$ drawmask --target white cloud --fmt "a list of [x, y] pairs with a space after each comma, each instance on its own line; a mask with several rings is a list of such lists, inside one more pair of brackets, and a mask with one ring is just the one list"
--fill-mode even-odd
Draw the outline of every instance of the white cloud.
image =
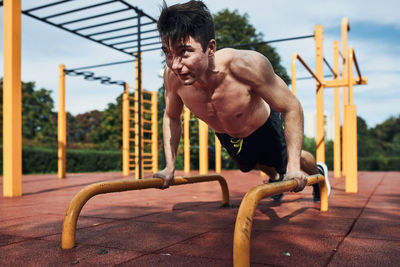
[[[400, 30], [400, 21], [398, 17], [400, 2], [396, 0], [364, 1], [329, 0], [325, 1], [315, 0], [309, 1], [235, 0], [221, 0], [215, 1], [205, 0], [213, 14], [225, 8], [239, 10], [239, 14], [249, 13], [250, 23], [254, 25], [258, 31], [263, 33], [265, 40], [295, 36], [313, 34], [315, 25], [320, 23], [324, 28], [324, 56], [332, 63], [332, 41], [340, 39], [340, 25], [343, 17], [348, 17], [351, 25], [355, 23], [372, 23], [392, 26]], [[64, 63], [69, 68], [132, 59], [130, 57], [30, 18], [23, 16], [23, 28], [22, 77], [24, 81], [36, 81], [38, 86], [53, 90], [53, 95], [57, 109], [58, 93], [58, 64]], [[360, 115], [364, 117], [370, 126], [382, 121], [392, 114], [399, 114], [398, 104], [400, 101], [398, 81], [400, 69], [400, 49], [398, 45], [384, 40], [376, 40], [373, 36], [358, 38], [353, 29], [349, 32], [349, 44], [355, 47], [362, 74], [368, 77], [369, 84], [355, 87], [355, 100]], [[75, 114], [93, 109], [104, 109], [122, 90], [114, 86], [104, 86], [97, 82], [89, 82], [80, 77], [67, 77], [67, 109]], [[292, 53], [298, 52], [313, 69], [315, 64], [314, 39], [308, 39], [274, 44], [280, 56], [284, 66], [290, 74]], [[143, 84], [146, 89], [157, 90], [163, 81], [159, 77], [162, 59], [159, 50], [143, 54]], [[125, 80], [134, 86], [134, 64], [126, 64], [118, 66], [93, 70], [97, 76], [104, 75], [109, 76], [114, 80]], [[311, 81], [298, 81], [298, 94], [306, 111], [315, 109], [315, 84]], [[154, 17], [158, 17], [161, 0], [126, 0]], [[48, 0], [32, 1], [22, 0], [23, 8], [49, 2]], [[332, 91], [327, 90], [325, 100], [326, 109], [332, 109]], [[310, 75], [303, 68], [299, 67], [298, 77]], [[3, 59], [3, 42], [1, 38], [0, 43], [0, 61]], [[0, 8], [0, 27], [2, 28], [3, 19], [2, 8]], [[184, 1], [166, 0], [169, 5]], [[2, 63], [0, 69], [0, 77], [3, 73]], [[325, 73], [329, 72], [325, 66]]]

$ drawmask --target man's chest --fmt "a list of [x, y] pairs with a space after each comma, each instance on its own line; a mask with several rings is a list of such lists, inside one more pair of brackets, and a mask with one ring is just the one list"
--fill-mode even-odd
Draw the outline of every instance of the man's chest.
[[211, 90], [200, 89], [193, 86], [184, 87], [180, 89], [178, 93], [186, 106], [198, 117], [202, 119], [211, 118], [213, 117], [223, 119], [239, 117], [248, 112], [251, 107], [253, 97], [250, 86], [240, 83], [227, 80], [219, 85], [219, 86]]

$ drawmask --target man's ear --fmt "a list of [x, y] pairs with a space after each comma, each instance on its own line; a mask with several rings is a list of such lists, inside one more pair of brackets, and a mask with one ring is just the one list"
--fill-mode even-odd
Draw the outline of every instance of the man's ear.
[[216, 43], [215, 39], [211, 39], [208, 44], [208, 56], [214, 56], [214, 55], [216, 51]]

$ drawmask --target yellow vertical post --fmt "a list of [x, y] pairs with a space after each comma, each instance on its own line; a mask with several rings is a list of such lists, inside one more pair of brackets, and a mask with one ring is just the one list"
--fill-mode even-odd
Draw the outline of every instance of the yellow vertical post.
[[135, 72], [136, 76], [135, 81], [136, 83], [134, 95], [134, 122], [135, 142], [135, 146], [134, 150], [135, 156], [135, 175], [136, 179], [139, 179], [139, 127], [139, 98], [138, 94], [139, 84], [139, 67], [138, 65], [139, 63], [137, 55], [135, 55], [136, 60], [135, 61]]
[[356, 107], [353, 103], [353, 53], [353, 48], [350, 46], [348, 56], [348, 79], [349, 103], [346, 107], [347, 119], [346, 132], [347, 136], [346, 136], [348, 148], [347, 147], [346, 166], [346, 170], [345, 191], [348, 192], [354, 192], [354, 193], [358, 191], [358, 182], [357, 175], [358, 177], [357, 148], [357, 120]]
[[[334, 163], [333, 161], [334, 167], [334, 178], [341, 178], [341, 144], [340, 121], [340, 104], [339, 87], [334, 87], [334, 158]], [[339, 69], [339, 45], [338, 41], [334, 41], [333, 46], [334, 46], [333, 57], [334, 55], [333, 64], [333, 69], [335, 73], [334, 80], [340, 80]]]
[[65, 97], [65, 65], [59, 65], [59, 100], [58, 123], [58, 178], [62, 179], [66, 177], [66, 149], [67, 139], [66, 120]]
[[3, 87], [3, 197], [14, 197], [22, 195], [22, 113], [21, 72], [21, 0], [4, 0], [4, 72]]
[[[144, 97], [143, 88], [141, 88], [141, 93], [139, 97], [140, 97], [141, 101], [141, 111], [139, 114], [139, 115], [141, 119], [141, 124], [139, 125], [140, 129], [140, 146], [141, 156], [139, 160], [141, 160], [141, 165], [140, 163], [141, 169], [141, 173], [143, 176], [144, 172], [144, 142], [144, 131], [143, 133], [144, 125], [144, 111], [143, 113], [144, 107], [144, 102], [143, 104]], [[142, 177], [138, 178], [140, 179], [144, 178]]]
[[294, 55], [293, 53], [292, 60], [292, 77], [291, 82], [292, 92], [296, 97], [296, 62], [298, 55], [296, 52]]
[[152, 92], [152, 119], [151, 117], [152, 125], [152, 172], [155, 173], [158, 171], [158, 106], [157, 108], [158, 102], [158, 97], [157, 92]]
[[186, 106], [184, 109], [184, 172], [189, 174], [190, 170], [190, 135], [189, 131], [190, 127], [189, 128], [190, 118], [190, 111]]
[[199, 173], [200, 175], [207, 174], [208, 172], [208, 126], [206, 123], [199, 119]]
[[130, 116], [129, 103], [130, 105], [129, 96], [129, 87], [128, 83], [125, 83], [125, 90], [123, 94], [123, 103], [122, 101], [123, 117], [122, 127], [123, 129], [123, 150], [122, 157], [123, 176], [129, 176], [129, 160], [130, 144], [129, 140], [130, 136], [129, 132], [130, 124]]
[[216, 173], [221, 173], [221, 144], [216, 134], [215, 137], [215, 169]]
[[[316, 95], [317, 117], [317, 127], [316, 150], [316, 157], [317, 161], [321, 162], [325, 162], [325, 150], [324, 119], [324, 101], [323, 94], [324, 86], [317, 82]], [[316, 52], [316, 75], [320, 81], [323, 81], [323, 29], [321, 25], [316, 25], [315, 30]]]
[[[347, 119], [345, 106], [348, 104], [348, 96], [347, 87], [345, 86], [342, 93], [343, 95], [343, 111], [342, 134], [342, 174], [346, 177], [346, 171], [347, 167], [346, 163], [347, 151], [346, 128], [347, 123], [346, 119]], [[342, 55], [343, 59], [342, 64], [342, 78], [345, 82], [348, 78], [348, 68], [347, 66], [348, 62], [347, 58], [348, 54], [347, 41], [347, 37], [349, 29], [349, 25], [348, 18], [343, 18], [341, 25], [341, 33], [342, 51]]]

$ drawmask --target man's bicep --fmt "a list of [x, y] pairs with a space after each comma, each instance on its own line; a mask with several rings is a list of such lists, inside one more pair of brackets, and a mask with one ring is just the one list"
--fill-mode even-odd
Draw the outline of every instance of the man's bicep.
[[165, 115], [166, 115], [171, 118], [175, 119], [179, 119], [181, 115], [183, 108], [183, 103], [180, 97], [173, 89], [167, 88], [167, 84], [165, 87], [165, 106], [166, 104]]

